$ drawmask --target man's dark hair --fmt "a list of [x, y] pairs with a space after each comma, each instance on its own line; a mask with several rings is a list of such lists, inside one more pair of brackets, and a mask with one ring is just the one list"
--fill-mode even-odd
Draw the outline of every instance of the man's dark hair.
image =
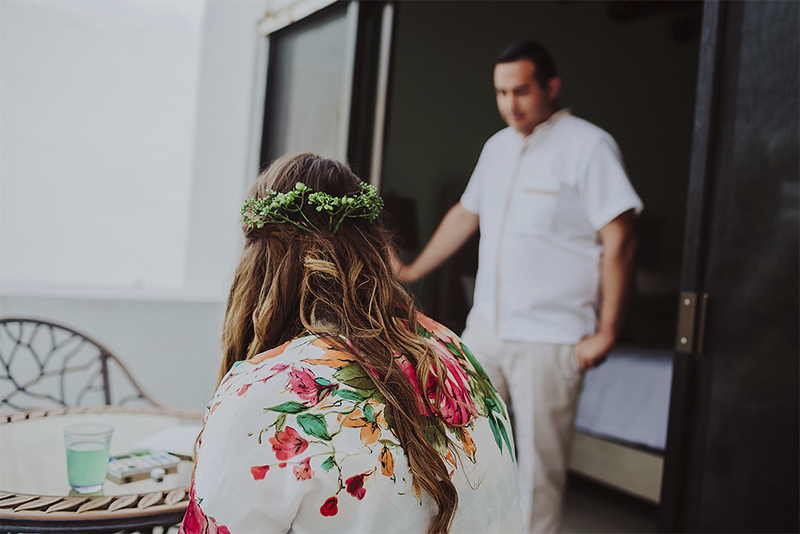
[[497, 59], [496, 64], [509, 63], [521, 60], [529, 60], [534, 64], [535, 68], [534, 77], [542, 88], [545, 88], [548, 82], [552, 77], [557, 76], [557, 72], [555, 63], [548, 49], [536, 41], [527, 40], [512, 45], [503, 50]]

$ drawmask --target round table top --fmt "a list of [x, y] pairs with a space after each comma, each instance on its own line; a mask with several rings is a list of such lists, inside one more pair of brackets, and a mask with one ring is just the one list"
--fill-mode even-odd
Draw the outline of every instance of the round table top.
[[150, 478], [121, 485], [107, 479], [101, 492], [80, 495], [71, 490], [67, 479], [66, 458], [63, 430], [66, 426], [80, 422], [93, 422], [109, 424], [114, 428], [110, 446], [111, 456], [130, 453], [136, 448], [134, 444], [161, 431], [183, 424], [190, 423], [196, 425], [202, 421], [202, 413], [161, 408], [137, 408], [103, 406], [17, 412], [0, 415], [0, 518], [5, 528], [11, 519], [29, 518], [43, 520], [97, 519], [111, 515], [115, 518], [179, 512], [185, 510], [192, 471], [192, 461], [181, 461], [177, 473], [167, 475], [161, 483]]

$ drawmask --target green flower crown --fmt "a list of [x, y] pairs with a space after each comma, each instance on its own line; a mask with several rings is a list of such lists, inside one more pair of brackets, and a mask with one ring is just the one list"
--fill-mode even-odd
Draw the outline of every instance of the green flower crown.
[[336, 233], [346, 218], [364, 218], [371, 222], [378, 216], [383, 206], [383, 200], [378, 196], [376, 187], [361, 182], [361, 192], [355, 195], [335, 197], [323, 192], [315, 192], [303, 183], [298, 181], [293, 190], [286, 193], [279, 193], [269, 189], [266, 195], [258, 200], [254, 197], [246, 199], [241, 210], [244, 224], [251, 228], [261, 228], [268, 223], [290, 223], [307, 232], [320, 231], [307, 217], [303, 211], [304, 205], [314, 206], [318, 212], [323, 212], [328, 215], [327, 228], [332, 234]]

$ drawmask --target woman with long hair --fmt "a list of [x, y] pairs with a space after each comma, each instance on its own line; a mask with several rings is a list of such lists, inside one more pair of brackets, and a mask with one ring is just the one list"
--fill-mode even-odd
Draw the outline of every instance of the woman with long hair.
[[217, 390], [209, 404], [197, 454], [189, 506], [180, 532], [265, 532], [374, 533], [521, 532], [523, 525], [511, 431], [505, 406], [478, 363], [456, 335], [418, 311], [413, 298], [391, 273], [391, 241], [378, 216], [383, 204], [373, 187], [362, 183], [346, 165], [307, 153], [279, 159], [260, 175], [242, 209], [245, 243], [229, 295], [222, 336], [223, 357]]

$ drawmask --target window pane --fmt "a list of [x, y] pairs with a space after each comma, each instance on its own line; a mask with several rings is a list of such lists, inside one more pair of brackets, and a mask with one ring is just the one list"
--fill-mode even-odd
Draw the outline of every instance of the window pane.
[[346, 5], [337, 5], [301, 23], [295, 24], [270, 37], [271, 55], [270, 76], [268, 80], [262, 162], [267, 163], [284, 154], [308, 151], [332, 158], [345, 159], [350, 105], [351, 65], [352, 50]]

